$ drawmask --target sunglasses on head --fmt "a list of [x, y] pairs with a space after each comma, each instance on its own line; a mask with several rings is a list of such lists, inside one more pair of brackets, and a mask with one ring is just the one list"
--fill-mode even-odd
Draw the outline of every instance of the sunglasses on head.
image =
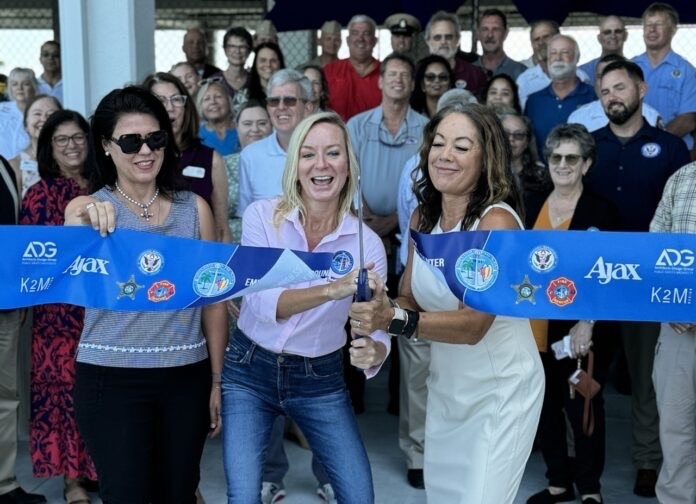
[[167, 145], [168, 136], [166, 131], [160, 130], [149, 133], [144, 139], [140, 134], [133, 133], [121, 135], [118, 139], [112, 138], [110, 140], [117, 144], [124, 154], [133, 154], [139, 152], [145, 143], [151, 151], [159, 150]]

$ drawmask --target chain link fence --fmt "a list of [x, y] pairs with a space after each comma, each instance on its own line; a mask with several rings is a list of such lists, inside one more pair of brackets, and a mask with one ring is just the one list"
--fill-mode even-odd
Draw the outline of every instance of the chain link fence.
[[[166, 71], [174, 64], [185, 59], [181, 48], [185, 30], [193, 26], [201, 26], [208, 33], [210, 62], [225, 70], [227, 63], [222, 47], [222, 38], [226, 29], [232, 26], [245, 26], [253, 33], [265, 14], [265, 2], [258, 0], [241, 0], [237, 1], [209, 0], [193, 3], [187, 0], [157, 0], [155, 41], [156, 69]], [[42, 71], [39, 61], [39, 51], [42, 43], [59, 37], [57, 0], [0, 0], [0, 73], [7, 75], [12, 68], [19, 66], [31, 68], [39, 75]], [[596, 57], [602, 51], [596, 38], [599, 19], [596, 15], [579, 13], [568, 17], [561, 31], [575, 37], [581, 49], [581, 63]], [[312, 58], [317, 52], [315, 31], [306, 30], [280, 33], [279, 40], [288, 67], [298, 66]], [[509, 57], [518, 60], [527, 59], [531, 54], [528, 25], [513, 7], [501, 6], [508, 16], [510, 31], [505, 47]], [[673, 49], [696, 65], [696, 25], [681, 25], [673, 41]], [[629, 17], [626, 21], [629, 34], [624, 51], [628, 58], [644, 52], [640, 19]], [[462, 49], [470, 52], [472, 48], [471, 21], [471, 8], [464, 6], [458, 11], [465, 29], [462, 33]], [[391, 52], [390, 35], [389, 30], [381, 29], [378, 34], [378, 42], [374, 52], [376, 57], [381, 59]], [[338, 56], [347, 58], [348, 52], [345, 42], [348, 30], [343, 30], [344, 42]], [[331, 10], [327, 9], [326, 19], [331, 19]], [[486, 9], [487, 5], [481, 5], [480, 10]], [[254, 59], [250, 55], [249, 64]]]

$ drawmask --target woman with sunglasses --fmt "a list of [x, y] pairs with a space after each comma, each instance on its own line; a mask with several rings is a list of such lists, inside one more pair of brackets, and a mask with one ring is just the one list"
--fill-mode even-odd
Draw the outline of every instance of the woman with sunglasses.
[[415, 77], [415, 86], [414, 91], [411, 97], [411, 107], [418, 112], [429, 118], [433, 117], [437, 109], [437, 103], [440, 97], [448, 90], [454, 88], [454, 76], [450, 66], [446, 59], [438, 55], [430, 55], [420, 60], [418, 66]]
[[[219, 428], [220, 376], [227, 330], [225, 305], [219, 303], [201, 308], [191, 308], [175, 311], [114, 311], [88, 308], [78, 350], [75, 401], [78, 424], [95, 463], [100, 481], [100, 493], [104, 503], [193, 504], [199, 479], [199, 465], [206, 434], [216, 434]], [[139, 86], [113, 90], [101, 100], [93, 115], [91, 145], [98, 165], [90, 180], [90, 195], [77, 197], [66, 208], [66, 225], [93, 225], [103, 236], [120, 228], [212, 241], [216, 238], [212, 214], [204, 199], [178, 186], [177, 150], [169, 116], [159, 99]]]
[[[547, 468], [548, 487], [528, 499], [528, 504], [548, 504], [575, 500], [574, 484], [584, 504], [598, 504], [602, 502], [600, 480], [604, 468], [605, 450], [605, 419], [602, 388], [592, 400], [594, 431], [590, 432], [583, 428], [584, 398], [578, 393], [571, 393], [567, 379], [577, 370], [577, 360], [581, 359], [583, 369], [588, 369], [588, 352], [594, 352], [594, 379], [603, 387], [606, 380], [614, 343], [619, 330], [616, 323], [603, 321], [531, 320], [532, 329], [540, 349], [546, 377], [546, 386], [539, 428], [542, 452]], [[567, 124], [555, 127], [546, 139], [544, 153], [548, 162], [553, 188], [546, 199], [527, 209], [527, 224], [542, 230], [619, 230], [619, 212], [612, 203], [584, 188], [583, 180], [595, 160], [596, 152], [594, 139], [581, 124]], [[552, 344], [563, 339], [565, 335], [570, 335], [571, 358], [556, 359], [550, 349]], [[575, 446], [575, 461], [570, 460], [566, 440], [566, 417], [572, 427]]]
[[207, 79], [202, 84], [196, 96], [196, 106], [202, 120], [199, 133], [203, 145], [207, 146], [212, 148], [223, 157], [240, 151], [239, 140], [233, 117], [233, 102], [223, 82]]
[[[84, 311], [82, 307], [65, 304], [49, 304], [33, 307], [31, 354], [31, 399], [30, 448], [34, 476], [43, 478], [59, 476], [64, 477], [64, 495], [68, 504], [88, 504], [90, 500], [85, 485], [96, 478], [96, 472], [78, 430], [73, 405], [73, 391], [75, 384], [75, 356], [83, 325]], [[94, 171], [88, 160], [88, 123], [79, 113], [68, 110], [58, 110], [46, 119], [36, 141], [38, 169], [41, 179], [30, 187], [23, 199], [20, 224], [63, 225], [66, 207], [70, 201], [87, 191], [87, 179]]]
[[231, 243], [231, 236], [227, 220], [227, 198], [228, 188], [223, 159], [215, 150], [202, 144], [199, 136], [199, 119], [196, 107], [182, 82], [168, 73], [159, 72], [146, 78], [143, 85], [161, 101], [168, 113], [173, 133], [173, 139], [179, 152], [178, 164], [181, 175], [187, 184], [187, 188], [203, 198], [210, 206], [214, 217], [217, 241]]

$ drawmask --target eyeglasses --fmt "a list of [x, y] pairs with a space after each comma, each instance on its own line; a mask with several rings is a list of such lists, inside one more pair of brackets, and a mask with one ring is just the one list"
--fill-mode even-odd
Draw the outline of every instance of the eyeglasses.
[[87, 134], [83, 133], [77, 133], [70, 136], [64, 135], [59, 135], [52, 138], [52, 142], [59, 147], [66, 147], [71, 140], [75, 145], [84, 145], [87, 138]]
[[434, 42], [439, 42], [443, 40], [447, 41], [451, 41], [455, 40], [455, 35], [453, 34], [436, 34], [431, 36], [432, 40], [436, 41]]
[[187, 101], [188, 97], [185, 95], [174, 95], [170, 97], [167, 97], [159, 95], [155, 95], [165, 106], [168, 102], [174, 107], [184, 107]]
[[450, 79], [448, 74], [441, 74], [427, 73], [423, 75], [426, 82], [433, 82], [435, 81], [446, 82]]
[[526, 132], [517, 131], [513, 132], [509, 131], [506, 130], [505, 132], [509, 139], [512, 140], [518, 141], [522, 141], [528, 138], [528, 133]]
[[608, 29], [601, 31], [602, 35], [606, 36], [615, 35], [622, 35], [625, 31], [626, 30], [621, 28], [622, 29]]
[[249, 50], [249, 47], [246, 45], [240, 45], [228, 44], [224, 46], [225, 49], [229, 49], [231, 51], [243, 52]]
[[220, 83], [224, 81], [224, 77], [217, 75], [219, 76], [213, 76], [199, 81], [199, 86], [203, 86], [208, 85], [214, 83]]
[[110, 140], [117, 144], [124, 154], [133, 154], [139, 152], [145, 143], [151, 151], [159, 150], [167, 145], [168, 136], [166, 131], [159, 130], [150, 133], [144, 138], [139, 134], [134, 133], [121, 135], [118, 139], [112, 138]]
[[280, 97], [267, 97], [266, 102], [268, 106], [274, 108], [280, 106], [281, 102], [282, 102], [284, 106], [291, 107], [295, 106], [298, 102], [299, 98], [292, 96], [284, 96]]
[[549, 163], [555, 165], [559, 165], [565, 157], [566, 164], [572, 167], [576, 166], [583, 159], [583, 156], [576, 154], [571, 154], [565, 155], [554, 153], [549, 156]]

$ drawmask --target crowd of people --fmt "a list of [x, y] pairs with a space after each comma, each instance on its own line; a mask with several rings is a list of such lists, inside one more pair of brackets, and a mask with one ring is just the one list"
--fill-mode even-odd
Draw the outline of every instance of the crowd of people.
[[[425, 26], [406, 12], [387, 17], [393, 52], [382, 61], [374, 59], [377, 25], [368, 15], [356, 14], [346, 25], [349, 58], [339, 59], [342, 25], [332, 20], [322, 24], [317, 42], [322, 52], [296, 69], [287, 67], [276, 29], [266, 20], [252, 33], [237, 25], [224, 33], [225, 71], [209, 63], [207, 35], [199, 27], [186, 30], [182, 47], [186, 59], [133, 85], [123, 85], [103, 97], [89, 119], [63, 106], [59, 42], [47, 41], [39, 51], [43, 74], [16, 67], [8, 76], [8, 101], [0, 103], [0, 224], [89, 225], [105, 236], [121, 228], [203, 240], [341, 254], [326, 278], [248, 295], [242, 300], [171, 312], [121, 312], [59, 304], [32, 307], [30, 453], [35, 477], [63, 477], [67, 504], [86, 504], [97, 489], [104, 503], [201, 503], [199, 465], [206, 436], [221, 433], [228, 503], [276, 503], [287, 495], [283, 480], [290, 466], [282, 443], [288, 425], [311, 447], [317, 497], [328, 503], [370, 503], [375, 499], [371, 468], [355, 417], [364, 410], [364, 383], [386, 365], [389, 373], [388, 411], [399, 416], [398, 443], [404, 455], [405, 483], [424, 491], [429, 503], [513, 503], [535, 442], [543, 454], [549, 486], [528, 497], [528, 504], [567, 502], [601, 503], [605, 450], [604, 390], [612, 363], [623, 355], [632, 390], [632, 462], [637, 473], [633, 493], [668, 503], [696, 502], [696, 428], [694, 424], [696, 323], [529, 320], [484, 313], [466, 306], [435, 276], [409, 240], [410, 229], [431, 235], [472, 230], [581, 230], [694, 233], [696, 149], [696, 68], [670, 48], [680, 19], [671, 4], [651, 3], [642, 16], [645, 52], [629, 60], [622, 52], [628, 31], [620, 16], [605, 16], [598, 25], [601, 53], [581, 66], [579, 44], [551, 19], [530, 23], [530, 60], [516, 62], [504, 53], [508, 18], [497, 8], [482, 11], [475, 26], [481, 54], [461, 52], [458, 16], [436, 11]], [[45, 497], [25, 492], [16, 481], [17, 340], [23, 315], [16, 309], [0, 313], [0, 504], [40, 504]], [[580, 367], [592, 372], [600, 390], [588, 400], [567, 387], [568, 376]], [[364, 255], [371, 300], [355, 302], [359, 259]], [[571, 358], [558, 360], [549, 348], [568, 335]]]

